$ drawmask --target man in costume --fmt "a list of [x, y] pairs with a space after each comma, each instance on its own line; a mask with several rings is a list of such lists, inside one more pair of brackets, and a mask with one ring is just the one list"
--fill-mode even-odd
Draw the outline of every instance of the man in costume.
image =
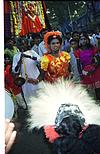
[[25, 83], [22, 85], [22, 89], [24, 94], [24, 96], [27, 102], [28, 102], [30, 97], [34, 95], [35, 95], [36, 90], [40, 87], [39, 86], [38, 81], [39, 83], [38, 77], [40, 74], [40, 72], [37, 66], [37, 62], [39, 61], [40, 57], [35, 51], [31, 50], [28, 49], [28, 43], [26, 39], [24, 38], [19, 38], [18, 49], [19, 47], [20, 52], [15, 55], [13, 59], [13, 64], [12, 69], [14, 73], [18, 73], [22, 76], [21, 77], [25, 79]]
[[27, 121], [27, 124], [28, 128], [23, 128], [22, 132], [18, 133], [14, 143], [9, 153], [10, 154], [70, 154], [99, 154], [100, 152], [100, 107], [96, 105], [92, 99], [88, 95], [87, 91], [80, 86], [81, 85], [75, 85], [73, 82], [60, 80], [59, 81], [52, 84], [48, 83], [44, 83], [44, 88], [39, 91], [38, 92], [37, 96], [32, 98], [31, 101], [29, 111], [29, 117]]

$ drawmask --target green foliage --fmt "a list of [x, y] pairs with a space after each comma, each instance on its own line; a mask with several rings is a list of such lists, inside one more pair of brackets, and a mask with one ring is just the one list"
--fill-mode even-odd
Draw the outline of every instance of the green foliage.
[[[53, 27], [57, 27], [56, 26], [60, 24], [58, 23], [64, 23], [62, 22], [66, 19], [70, 24], [70, 22], [75, 20], [81, 16], [86, 12], [86, 1], [45, 1], [47, 9], [47, 12], [50, 23]], [[48, 13], [49, 12], [51, 13]]]

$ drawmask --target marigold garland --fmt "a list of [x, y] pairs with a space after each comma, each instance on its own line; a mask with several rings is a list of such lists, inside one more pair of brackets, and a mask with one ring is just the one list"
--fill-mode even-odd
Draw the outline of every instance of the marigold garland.
[[[41, 59], [41, 69], [44, 69], [42, 70], [47, 71], [49, 63], [54, 59], [54, 56], [53, 56], [49, 54], [48, 55], [44, 55]], [[70, 57], [69, 53], [65, 52], [62, 52], [60, 57], [57, 57], [55, 60], [55, 65], [59, 65], [63, 62], [69, 63], [70, 61]]]
[[47, 56], [45, 54], [41, 59], [41, 69], [44, 69], [42, 70], [47, 71], [48, 65], [50, 61], [49, 60]]
[[[40, 32], [42, 28], [45, 28], [46, 24], [45, 26], [45, 21], [43, 9], [42, 2], [40, 1], [9, 1], [9, 2], [11, 9], [11, 14], [10, 18], [11, 24], [11, 33], [17, 36], [21, 34], [20, 33], [23, 35], [25, 35], [30, 32]], [[23, 24], [22, 17], [23, 19], [23, 10], [24, 10], [27, 16], [33, 25], [33, 27], [31, 26], [32, 24], [31, 25], [29, 25], [29, 23], [25, 23], [28, 24], [26, 25], [27, 28], [27, 25], [28, 25], [29, 29], [27, 30], [22, 28], [24, 27]]]

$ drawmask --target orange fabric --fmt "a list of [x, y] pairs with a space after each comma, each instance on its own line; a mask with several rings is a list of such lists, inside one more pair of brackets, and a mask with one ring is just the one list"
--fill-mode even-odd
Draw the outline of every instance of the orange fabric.
[[52, 126], [45, 126], [44, 129], [44, 131], [47, 139], [48, 137], [49, 141], [49, 142], [53, 143], [56, 139], [60, 137], [58, 133], [56, 132], [54, 127]]
[[63, 53], [61, 53], [59, 58], [58, 56], [57, 58], [51, 55], [50, 54], [46, 55], [48, 57], [49, 61], [50, 61], [46, 72], [45, 71], [45, 76], [44, 80], [47, 81], [51, 82], [51, 83], [57, 80], [57, 79], [62, 77], [67, 78], [68, 77], [70, 73], [68, 69], [69, 68], [69, 64], [67, 60], [64, 58], [62, 60]]
[[34, 21], [33, 21], [28, 17], [27, 12], [26, 14], [23, 8], [22, 10], [22, 26], [21, 30], [20, 35], [21, 36], [25, 35], [31, 32], [36, 33], [41, 31], [43, 27], [38, 16], [35, 17]]
[[50, 62], [51, 61], [53, 60], [53, 56], [49, 54], [48, 56], [47, 54], [47, 56]]

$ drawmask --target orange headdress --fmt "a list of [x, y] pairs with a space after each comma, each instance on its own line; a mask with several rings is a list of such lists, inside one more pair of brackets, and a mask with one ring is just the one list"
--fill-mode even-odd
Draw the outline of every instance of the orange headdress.
[[51, 32], [47, 32], [44, 36], [45, 47], [46, 47], [49, 52], [48, 40], [50, 36], [53, 36], [53, 38], [57, 38], [55, 37], [60, 36], [62, 39], [62, 36], [61, 32], [57, 31], [49, 31]]

